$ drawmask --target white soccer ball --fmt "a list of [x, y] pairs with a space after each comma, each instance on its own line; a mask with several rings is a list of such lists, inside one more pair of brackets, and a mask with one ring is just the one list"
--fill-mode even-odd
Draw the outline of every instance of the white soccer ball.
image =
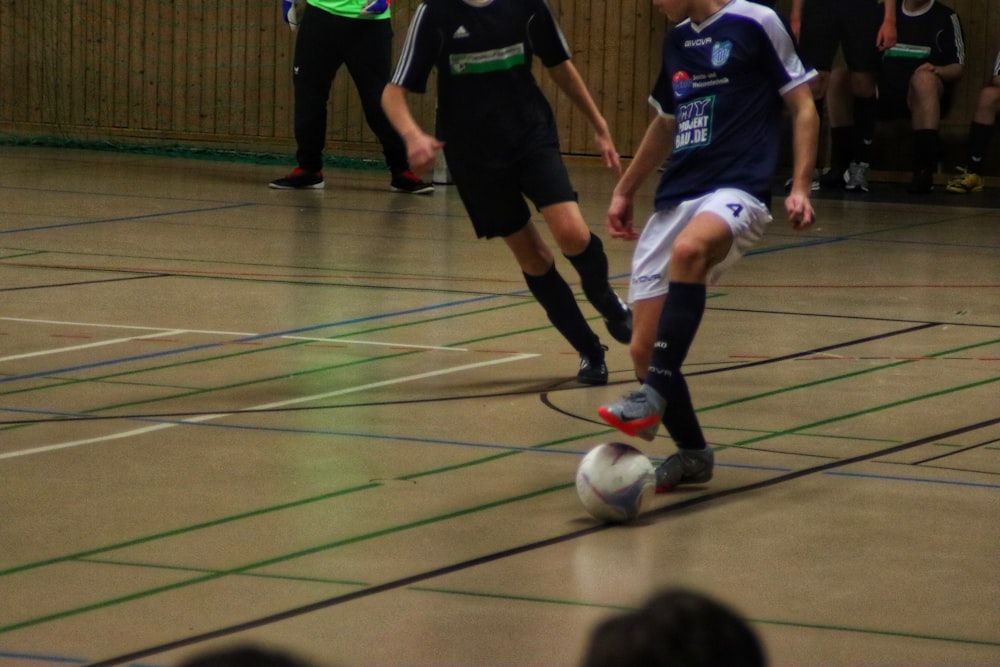
[[656, 484], [654, 467], [649, 459], [635, 447], [621, 443], [605, 443], [595, 447], [587, 453], [578, 466], [576, 478], [576, 489], [583, 506], [592, 516], [603, 521], [618, 523], [633, 519], [641, 513], [655, 493]]

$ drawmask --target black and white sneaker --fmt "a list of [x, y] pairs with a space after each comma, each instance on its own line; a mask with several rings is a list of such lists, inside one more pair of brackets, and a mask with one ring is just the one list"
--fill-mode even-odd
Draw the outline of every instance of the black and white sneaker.
[[608, 378], [608, 370], [605, 361], [604, 353], [607, 349], [605, 345], [600, 345], [595, 353], [580, 355], [579, 369], [576, 377], [577, 381], [584, 384], [597, 386], [607, 384]]

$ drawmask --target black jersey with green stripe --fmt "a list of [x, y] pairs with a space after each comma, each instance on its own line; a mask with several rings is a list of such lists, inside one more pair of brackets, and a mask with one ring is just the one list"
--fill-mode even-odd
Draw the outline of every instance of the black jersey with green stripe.
[[558, 65], [570, 58], [566, 42], [545, 0], [424, 0], [414, 14], [391, 82], [411, 91], [425, 93], [431, 69], [437, 69], [438, 109], [438, 138], [444, 141], [449, 152], [460, 153], [464, 158], [487, 164], [502, 165], [514, 161], [526, 147], [543, 142], [558, 142], [552, 110], [532, 74], [532, 59], [537, 56], [546, 67]]
[[935, 0], [916, 12], [906, 10], [901, 1], [897, 7], [896, 27], [897, 31], [897, 44], [885, 52], [879, 76], [879, 89], [886, 94], [905, 99], [913, 73], [921, 65], [928, 62], [936, 66], [945, 66], [956, 63], [965, 64], [964, 38], [958, 15], [950, 8]]

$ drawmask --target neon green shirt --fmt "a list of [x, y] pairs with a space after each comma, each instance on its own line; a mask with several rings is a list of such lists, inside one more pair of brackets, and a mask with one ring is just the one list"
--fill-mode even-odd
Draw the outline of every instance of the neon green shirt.
[[379, 15], [362, 14], [363, 7], [367, 4], [368, 0], [308, 0], [308, 4], [328, 12], [332, 14], [344, 17], [368, 20], [380, 20], [389, 19], [391, 15], [391, 8]]

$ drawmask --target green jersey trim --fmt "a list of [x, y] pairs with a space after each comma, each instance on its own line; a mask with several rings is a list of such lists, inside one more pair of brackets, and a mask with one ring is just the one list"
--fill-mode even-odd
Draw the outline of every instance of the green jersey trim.
[[456, 75], [478, 74], [509, 70], [526, 63], [524, 44], [516, 44], [506, 47], [473, 53], [458, 53], [449, 55], [449, 66], [451, 74]]
[[923, 59], [928, 58], [931, 54], [931, 47], [905, 44], [897, 44], [886, 51], [886, 57], [910, 58], [915, 59]]

